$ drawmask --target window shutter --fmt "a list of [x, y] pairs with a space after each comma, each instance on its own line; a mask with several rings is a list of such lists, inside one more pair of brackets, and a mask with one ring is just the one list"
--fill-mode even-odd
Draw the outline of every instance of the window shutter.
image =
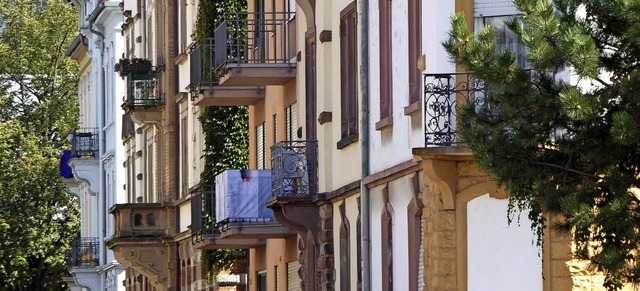
[[347, 35], [348, 17], [342, 17], [340, 21], [340, 45], [341, 53], [340, 51], [341, 63], [340, 69], [341, 79], [341, 137], [345, 138], [348, 134], [348, 109], [349, 79], [348, 56], [349, 52]]
[[474, 16], [476, 17], [489, 16], [508, 15], [521, 14], [516, 8], [512, 0], [474, 0]]
[[265, 169], [265, 139], [264, 122], [256, 127], [256, 164], [257, 169]]
[[287, 291], [299, 291], [301, 290], [300, 285], [300, 279], [298, 273], [298, 271], [300, 267], [300, 265], [298, 261], [294, 261], [287, 263]]

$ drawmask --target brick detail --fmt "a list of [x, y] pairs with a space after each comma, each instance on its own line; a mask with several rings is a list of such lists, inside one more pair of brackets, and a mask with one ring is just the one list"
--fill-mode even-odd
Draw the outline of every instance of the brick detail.
[[319, 207], [321, 229], [318, 238], [318, 261], [317, 270], [319, 281], [319, 290], [324, 291], [335, 290], [335, 274], [333, 248], [333, 209], [332, 204], [324, 204]]
[[455, 210], [444, 210], [440, 192], [432, 183], [425, 183], [424, 196], [425, 207], [423, 210], [423, 216], [425, 220], [424, 239], [425, 252], [424, 253], [426, 290], [457, 290], [457, 275], [456, 244]]

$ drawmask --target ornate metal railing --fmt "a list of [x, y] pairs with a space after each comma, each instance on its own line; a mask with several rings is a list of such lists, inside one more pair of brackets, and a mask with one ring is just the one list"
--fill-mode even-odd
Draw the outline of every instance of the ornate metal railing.
[[77, 267], [88, 268], [93, 267], [97, 267], [99, 264], [99, 238], [95, 237], [85, 237], [74, 239], [71, 244], [71, 249], [67, 253], [67, 268]]
[[295, 34], [289, 24], [293, 12], [242, 12], [240, 13], [229, 13], [225, 15], [225, 19], [216, 29], [214, 35], [215, 51], [214, 55], [215, 66], [218, 70], [225, 71], [232, 68], [240, 69], [243, 64], [281, 64], [293, 66], [295, 61], [292, 61], [295, 52], [292, 51], [292, 46], [295, 42]]
[[318, 194], [318, 148], [317, 141], [301, 141], [284, 141], [274, 144], [271, 148], [272, 186], [272, 193], [274, 197], [283, 196], [301, 196]]
[[72, 158], [94, 158], [98, 156], [99, 145], [98, 132], [98, 128], [79, 128], [75, 129], [71, 136], [72, 148]]
[[158, 83], [159, 82], [156, 71], [150, 71], [143, 74], [130, 74], [127, 78], [127, 95], [125, 101], [125, 105], [130, 109], [150, 107], [154, 107], [162, 103], [161, 85], [160, 87]]
[[425, 146], [454, 146], [465, 142], [458, 137], [457, 125], [457, 112], [461, 106], [470, 102], [481, 104], [487, 92], [487, 88], [482, 80], [475, 78], [474, 75], [467, 73], [453, 73], [449, 74], [428, 74], [424, 75], [424, 108], [425, 112], [424, 117]]

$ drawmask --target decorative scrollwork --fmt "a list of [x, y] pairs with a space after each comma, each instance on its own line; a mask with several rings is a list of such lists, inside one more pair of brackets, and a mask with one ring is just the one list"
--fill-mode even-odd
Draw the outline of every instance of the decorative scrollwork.
[[317, 168], [317, 141], [284, 141], [274, 144], [271, 149], [272, 153], [272, 192], [274, 196], [299, 196], [316, 194], [318, 185]]
[[456, 128], [457, 120], [457, 113], [463, 105], [473, 101], [477, 105], [482, 104], [486, 91], [485, 83], [472, 75], [467, 73], [454, 73], [450, 74], [430, 74], [424, 75], [424, 106], [425, 112], [424, 116], [425, 144], [427, 146], [433, 145], [440, 146], [451, 146], [463, 143], [459, 138]]

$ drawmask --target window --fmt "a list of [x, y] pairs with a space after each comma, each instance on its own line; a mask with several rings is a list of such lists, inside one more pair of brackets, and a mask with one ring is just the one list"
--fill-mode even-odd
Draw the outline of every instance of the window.
[[380, 68], [380, 121], [376, 125], [376, 129], [379, 130], [390, 124], [392, 113], [392, 52], [392, 15], [391, 0], [379, 0], [379, 18], [380, 50], [379, 54]]
[[500, 51], [507, 50], [514, 54], [517, 62], [522, 69], [528, 67], [525, 57], [526, 51], [526, 47], [520, 37], [508, 28], [505, 22], [511, 20], [514, 16], [494, 16], [492, 17], [483, 17], [482, 19], [483, 25], [492, 26], [495, 30], [496, 46], [496, 50]]
[[393, 214], [394, 212], [389, 200], [388, 186], [385, 186], [382, 191], [384, 204], [381, 217], [381, 249], [382, 273], [382, 291], [393, 291], [393, 237], [392, 233], [393, 229]]
[[292, 141], [297, 139], [298, 119], [298, 106], [296, 102], [291, 105], [285, 108], [285, 120], [286, 124], [285, 133], [285, 140]]
[[339, 261], [340, 267], [340, 289], [345, 291], [349, 291], [351, 286], [350, 273], [350, 238], [350, 231], [349, 222], [345, 212], [345, 203], [343, 202], [339, 207], [340, 214], [342, 222], [340, 226], [340, 235], [339, 233], [340, 241], [340, 263]]
[[475, 29], [477, 30], [486, 25], [492, 26], [496, 32], [496, 49], [501, 50], [508, 50], [515, 54], [518, 64], [525, 69], [528, 65], [524, 58], [526, 51], [525, 47], [521, 39], [514, 33], [508, 29], [504, 22], [507, 21], [520, 14], [520, 12], [515, 6], [512, 0], [475, 0], [474, 5]]
[[278, 141], [277, 134], [277, 116], [275, 113], [273, 116], [273, 141], [274, 143]]
[[357, 98], [357, 33], [357, 22], [355, 6], [355, 2], [349, 5], [341, 12], [340, 29], [341, 83], [341, 140], [350, 140], [339, 144], [338, 148], [341, 148], [357, 139], [358, 131]]
[[185, 197], [188, 193], [188, 136], [187, 117], [182, 117], [180, 124], [180, 130], [181, 128], [180, 139], [181, 143], [180, 145], [181, 149], [180, 153], [181, 169], [181, 177], [180, 175], [181, 183], [181, 197]]
[[180, 15], [179, 13], [180, 20], [179, 24], [180, 26], [179, 30], [180, 34], [179, 53], [186, 52], [187, 42], [187, 4], [186, 0], [180, 0], [179, 3], [179, 9]]
[[260, 291], [266, 291], [267, 289], [267, 275], [266, 271], [260, 271], [257, 275], [257, 290]]
[[257, 126], [256, 127], [256, 168], [259, 169], [265, 169], [266, 158], [265, 154], [266, 148], [265, 150], [266, 145], [265, 140], [265, 124], [264, 122]]
[[150, 143], [147, 148], [147, 167], [146, 171], [147, 175], [147, 202], [156, 202], [158, 201], [155, 195], [154, 184], [154, 166], [153, 168], [154, 163], [153, 159], [154, 157], [153, 148], [153, 144]]

